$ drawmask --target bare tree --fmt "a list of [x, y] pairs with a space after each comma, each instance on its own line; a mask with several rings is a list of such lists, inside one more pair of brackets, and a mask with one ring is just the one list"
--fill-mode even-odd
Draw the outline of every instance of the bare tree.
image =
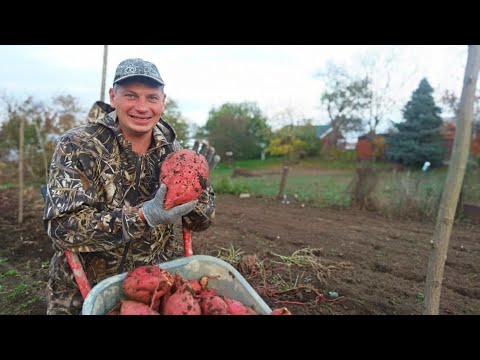
[[325, 89], [322, 94], [321, 101], [324, 105], [328, 114], [332, 128], [332, 135], [335, 147], [342, 135], [351, 131], [361, 131], [363, 128], [363, 121], [362, 117], [364, 109], [369, 105], [371, 101], [370, 80], [366, 77], [360, 78], [356, 78], [351, 75], [344, 69], [332, 63], [328, 63], [325, 71], [318, 74], [325, 84]]
[[441, 102], [445, 110], [449, 111], [455, 118], [458, 116], [459, 104], [459, 100], [457, 96], [454, 92], [454, 91], [447, 90], [445, 90], [441, 98]]
[[378, 127], [385, 119], [387, 115], [391, 114], [397, 104], [392, 92], [392, 83], [391, 81], [395, 56], [392, 52], [383, 57], [378, 54], [369, 54], [365, 55], [361, 62], [365, 76], [369, 81], [370, 89], [368, 106], [364, 109], [366, 122], [369, 134], [375, 135]]
[[[380, 49], [376, 48], [366, 50], [360, 58], [361, 73], [368, 80], [369, 92], [367, 92], [368, 99], [368, 103], [362, 111], [361, 116], [367, 128], [367, 137], [369, 138], [372, 148], [372, 160], [374, 163], [385, 139], [376, 135], [379, 127], [388, 121], [392, 121], [392, 118], [399, 109], [400, 100], [399, 95], [406, 87], [407, 83], [411, 81], [417, 72], [416, 68], [412, 67], [409, 72], [400, 69], [400, 53], [398, 47], [389, 47]], [[395, 75], [401, 73], [401, 77]]]
[[459, 196], [463, 181], [470, 145], [476, 85], [480, 66], [480, 45], [469, 45], [468, 50], [468, 55], [459, 109], [452, 156], [444, 188], [437, 218], [428, 265], [425, 292], [425, 315], [434, 315], [438, 314], [443, 275], [449, 242]]
[[[31, 179], [36, 179], [43, 173], [46, 177], [49, 165], [48, 160], [52, 154], [59, 136], [77, 124], [77, 120], [84, 111], [77, 104], [79, 100], [69, 95], [61, 95], [52, 99], [54, 105], [48, 105], [31, 97], [29, 97], [22, 101], [7, 97], [0, 96], [0, 104], [4, 104], [6, 117], [0, 127], [0, 158], [7, 159], [10, 153], [19, 155], [20, 150], [23, 151], [23, 167], [25, 182], [29, 183]], [[23, 145], [19, 145], [21, 132], [19, 132], [20, 119], [23, 119]]]
[[284, 127], [288, 125], [300, 125], [304, 123], [304, 117], [303, 113], [299, 111], [291, 105], [289, 105], [277, 112], [271, 117], [270, 121], [276, 128], [280, 128]]

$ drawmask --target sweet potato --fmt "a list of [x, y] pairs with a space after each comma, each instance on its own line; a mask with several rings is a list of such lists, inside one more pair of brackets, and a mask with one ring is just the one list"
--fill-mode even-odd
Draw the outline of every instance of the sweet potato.
[[192, 279], [188, 281], [193, 290], [195, 294], [199, 294], [202, 290], [202, 288], [198, 280]]
[[227, 305], [221, 297], [217, 296], [212, 296], [206, 295], [208, 296], [203, 296], [197, 297], [201, 310], [202, 315], [229, 315], [230, 313]]
[[201, 290], [201, 291], [197, 296], [198, 298], [203, 297], [212, 296], [216, 296], [218, 295], [216, 290], [212, 288], [206, 288], [208, 289]]
[[285, 307], [281, 308], [275, 309], [268, 315], [292, 315], [290, 311]]
[[196, 153], [195, 151], [187, 149], [183, 149], [169, 154], [162, 163], [160, 174], [160, 183], [164, 183], [167, 187], [167, 192], [165, 196], [164, 203], [165, 209], [169, 209], [175, 206], [197, 199], [205, 188], [208, 180], [209, 172], [208, 164], [204, 156]]
[[137, 301], [127, 300], [122, 300], [121, 303], [120, 315], [160, 315], [159, 313], [153, 310], [147, 305], [143, 303]]
[[179, 288], [187, 283], [189, 283], [189, 280], [183, 277], [177, 272], [174, 276], [174, 283], [173, 287], [172, 287], [175, 292], [176, 288]]
[[223, 299], [227, 305], [230, 314], [233, 315], [256, 315], [256, 312], [252, 309], [246, 306], [240, 302], [229, 298], [224, 296]]
[[164, 314], [165, 312], [165, 308], [168, 301], [172, 294], [171, 290], [170, 290], [162, 296], [160, 305], [159, 310], [160, 314]]
[[156, 266], [141, 266], [136, 268], [128, 273], [123, 283], [123, 289], [128, 299], [136, 300], [151, 306], [151, 309], [158, 310], [161, 296], [167, 292], [173, 284], [174, 280], [172, 276], [168, 272], [163, 270]]
[[163, 315], [201, 315], [201, 311], [200, 307], [198, 303], [194, 297], [194, 293], [192, 289], [188, 283], [178, 288], [166, 301], [165, 305], [163, 309]]

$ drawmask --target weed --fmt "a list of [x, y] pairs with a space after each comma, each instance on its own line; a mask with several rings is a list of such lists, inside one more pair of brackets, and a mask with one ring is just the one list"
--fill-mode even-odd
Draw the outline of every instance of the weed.
[[284, 256], [276, 254], [273, 254], [281, 259], [283, 263], [290, 267], [291, 266], [299, 266], [297, 267], [309, 266], [313, 269], [316, 276], [319, 281], [325, 282], [325, 279], [329, 277], [332, 270], [341, 268], [346, 269], [351, 267], [350, 263], [344, 262], [336, 263], [327, 259], [323, 259], [319, 256], [323, 253], [323, 249], [317, 249], [305, 248], [296, 251], [290, 256]]
[[15, 312], [19, 312], [23, 310], [28, 308], [29, 306], [38, 301], [42, 300], [41, 296], [35, 295], [33, 297], [22, 303], [17, 306], [15, 310], [17, 311]]
[[425, 297], [425, 296], [422, 292], [418, 292], [416, 295], [416, 297], [417, 301], [422, 302], [424, 301]]
[[241, 258], [241, 255], [245, 253], [239, 249], [241, 248], [237, 248], [236, 250], [232, 243], [228, 248], [225, 248], [219, 247], [220, 250], [218, 252], [217, 257], [233, 265], [236, 265]]
[[12, 269], [9, 270], [4, 273], [0, 274], [0, 280], [5, 278], [9, 276], [17, 276], [18, 274], [16, 270]]
[[25, 284], [25, 283], [21, 283], [17, 285], [13, 290], [7, 297], [9, 301], [14, 301], [21, 296], [22, 296], [28, 293], [28, 285]]
[[214, 188], [216, 193], [220, 194], [224, 193], [237, 195], [244, 192], [249, 192], [248, 187], [242, 184], [240, 184], [228, 178], [224, 177], [218, 181], [213, 183]]

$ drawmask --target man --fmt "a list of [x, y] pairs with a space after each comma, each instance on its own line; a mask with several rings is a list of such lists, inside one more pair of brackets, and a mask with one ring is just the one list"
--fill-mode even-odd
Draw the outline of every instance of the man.
[[[175, 240], [172, 224], [184, 216], [191, 230], [200, 231], [209, 227], [215, 215], [215, 202], [213, 189], [208, 185], [197, 200], [167, 210], [163, 210], [163, 199], [167, 189], [164, 184], [158, 184], [161, 163], [168, 153], [182, 149], [172, 127], [161, 118], [165, 108], [166, 98], [163, 81], [155, 65], [141, 59], [128, 59], [121, 62], [116, 69], [113, 86], [109, 91], [110, 106], [102, 102], [96, 102], [89, 113], [87, 124], [68, 131], [60, 140], [54, 152], [50, 168], [44, 216], [45, 227], [54, 244], [55, 253], [51, 261], [47, 289], [47, 314], [80, 314], [83, 300], [65, 254], [66, 250], [78, 256], [89, 281], [93, 285], [110, 276], [142, 265], [155, 264], [168, 260], [181, 254]], [[208, 145], [201, 148], [200, 153], [206, 156], [211, 171], [220, 159]], [[196, 142], [194, 149], [199, 150]]]

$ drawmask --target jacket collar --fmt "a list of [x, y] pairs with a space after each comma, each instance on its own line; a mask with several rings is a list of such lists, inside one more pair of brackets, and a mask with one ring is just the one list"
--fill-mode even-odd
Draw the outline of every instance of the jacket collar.
[[[124, 138], [118, 123], [115, 109], [108, 104], [101, 101], [96, 101], [92, 107], [88, 115], [88, 123], [93, 123], [100, 124], [110, 129], [114, 132], [120, 143], [123, 147], [128, 148], [130, 146]], [[155, 144], [154, 148], [158, 148], [167, 144], [171, 144], [175, 141], [177, 136], [175, 131], [162, 117], [153, 130], [153, 137]]]

